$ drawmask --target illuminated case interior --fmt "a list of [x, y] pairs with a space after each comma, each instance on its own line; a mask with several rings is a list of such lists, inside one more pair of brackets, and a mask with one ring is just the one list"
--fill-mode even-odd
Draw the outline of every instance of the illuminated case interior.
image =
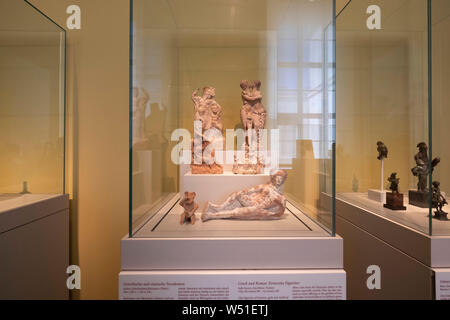
[[[205, 0], [187, 1], [133, 0], [132, 5], [131, 40], [130, 127], [130, 222], [129, 238], [231, 238], [262, 237], [266, 238], [311, 237], [335, 237], [334, 213], [335, 79], [334, 0], [261, 1], [211, 1]], [[269, 221], [217, 220], [202, 222], [200, 218], [205, 202], [220, 203], [226, 199], [227, 194], [268, 182], [271, 167], [261, 174], [245, 175], [232, 173], [232, 164], [223, 164], [223, 174], [192, 174], [189, 165], [173, 163], [173, 154], [184, 154], [175, 148], [181, 140], [173, 137], [175, 129], [184, 129], [193, 135], [194, 127], [194, 107], [191, 96], [195, 89], [210, 86], [215, 88], [215, 98], [222, 108], [223, 132], [241, 127], [240, 113], [242, 102], [240, 84], [242, 80], [261, 80], [262, 102], [267, 112], [266, 128], [276, 136], [268, 143], [269, 154], [279, 154], [279, 168], [287, 170], [288, 176], [283, 191], [288, 203], [283, 219]], [[180, 216], [184, 209], [178, 204], [185, 191], [196, 192], [199, 205], [196, 224], [180, 224]]]
[[[411, 0], [406, 2], [394, 0], [389, 2], [377, 1], [351, 1], [339, 14], [337, 20], [337, 142], [336, 154], [337, 164], [336, 180], [337, 198], [347, 203], [364, 209], [424, 234], [432, 236], [450, 236], [450, 222], [434, 219], [436, 208], [432, 201], [432, 192], [423, 192], [424, 200], [421, 206], [410, 199], [417, 194], [419, 177], [413, 175], [412, 169], [416, 167], [415, 155], [419, 152], [418, 144], [425, 143], [429, 162], [439, 156], [441, 161], [435, 168], [423, 176], [427, 189], [433, 190], [432, 182], [439, 181], [441, 194], [447, 198], [450, 193], [450, 167], [448, 157], [450, 150], [447, 138], [449, 134], [448, 120], [450, 115], [448, 111], [449, 65], [446, 58], [449, 52], [447, 37], [450, 26], [449, 21], [450, 5], [448, 1]], [[403, 196], [405, 210], [393, 210], [382, 206], [387, 201], [377, 201], [373, 196], [373, 192], [391, 193], [389, 178], [393, 172], [400, 178], [399, 191]], [[380, 30], [372, 31], [367, 29], [365, 20], [369, 16], [362, 14], [370, 5], [378, 5], [382, 14], [382, 25]], [[383, 161], [383, 173], [377, 149], [377, 141], [383, 142], [388, 147], [388, 156]], [[442, 209], [448, 212], [448, 205]]]
[[0, 12], [0, 85], [2, 89], [0, 95], [0, 211], [13, 209], [37, 201], [41, 201], [56, 195], [64, 194], [65, 142], [65, 31], [51, 20], [25, 1], [7, 1], [2, 1], [3, 8]]

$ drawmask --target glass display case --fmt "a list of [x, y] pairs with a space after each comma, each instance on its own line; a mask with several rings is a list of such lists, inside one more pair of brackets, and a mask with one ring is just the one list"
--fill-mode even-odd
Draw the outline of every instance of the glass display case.
[[50, 19], [27, 2], [20, 0], [0, 0], [0, 257], [0, 299], [12, 300], [21, 299], [69, 299], [69, 291], [67, 287], [65, 270], [69, 264], [69, 197], [64, 193], [65, 149], [65, 31]]
[[[329, 0], [252, 0], [248, 1], [176, 0], [132, 0], [131, 4], [130, 147], [130, 234], [122, 239], [122, 271], [119, 278], [121, 299], [195, 299], [199, 297], [211, 299], [301, 299], [320, 291], [314, 298], [345, 299], [345, 274], [343, 267], [342, 238], [335, 234], [334, 159], [335, 125], [335, 1]], [[272, 288], [270, 292], [254, 290], [252, 286], [270, 280], [274, 285], [288, 283], [287, 287]], [[161, 282], [177, 284], [165, 292], [152, 284]], [[240, 284], [244, 278], [250, 286], [244, 290]], [[294, 286], [301, 283], [306, 293]]]
[[[450, 190], [448, 128], [449, 106], [448, 101], [450, 65], [448, 61], [449, 48], [448, 37], [450, 30], [450, 2], [438, 0], [399, 0], [381, 1], [352, 0], [338, 13], [336, 21], [337, 36], [336, 63], [337, 67], [336, 138], [336, 200], [337, 232], [344, 238], [345, 266], [349, 299], [437, 299], [446, 297], [445, 285], [450, 277], [450, 222], [447, 215]], [[365, 281], [368, 266], [374, 263], [384, 276], [381, 290], [369, 290]], [[414, 286], [404, 285], [413, 282]]]
[[[450, 69], [446, 57], [449, 52], [446, 36], [450, 30], [449, 17], [450, 5], [448, 1], [433, 0], [387, 1], [359, 1], [351, 1], [339, 14], [337, 20], [337, 180], [337, 198], [427, 235], [450, 235], [450, 223], [445, 212], [450, 188], [447, 134], [448, 102], [446, 98], [450, 84], [448, 77]], [[381, 25], [379, 30], [369, 28], [370, 16], [377, 13], [366, 9], [374, 5], [378, 7]]]
[[0, 154], [0, 211], [7, 210], [17, 205], [23, 205], [28, 201], [41, 200], [50, 195], [64, 193], [65, 112], [65, 31], [25, 1], [6, 0], [0, 2]]
[[239, 237], [335, 237], [334, 214], [335, 56], [334, 19], [335, 2], [331, 0], [260, 1], [156, 0], [133, 0], [132, 5], [130, 116], [130, 238]]

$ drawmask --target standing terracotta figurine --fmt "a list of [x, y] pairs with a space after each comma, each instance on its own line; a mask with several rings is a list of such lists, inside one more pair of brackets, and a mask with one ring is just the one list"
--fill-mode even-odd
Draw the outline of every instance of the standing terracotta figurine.
[[[215, 150], [207, 147], [213, 143], [216, 138], [222, 141], [222, 132], [223, 128], [222, 121], [222, 108], [215, 100], [215, 88], [211, 87], [204, 87], [202, 96], [198, 96], [199, 88], [192, 93], [192, 100], [194, 104], [195, 111], [194, 116], [194, 121], [201, 121], [201, 128], [194, 128], [194, 138], [192, 142], [192, 161], [191, 168], [192, 174], [219, 174], [223, 173], [223, 167], [215, 162]], [[210, 134], [209, 138], [206, 136]]]
[[180, 201], [179, 205], [183, 207], [184, 211], [181, 215], [180, 224], [184, 224], [186, 222], [190, 222], [191, 224], [195, 224], [196, 216], [195, 218], [195, 213], [199, 206], [198, 205], [194, 200], [196, 196], [196, 192], [185, 192], [183, 199]]
[[236, 174], [259, 174], [264, 167], [264, 166], [258, 154], [261, 149], [261, 143], [260, 130], [265, 129], [266, 119], [267, 113], [263, 104], [262, 103], [262, 95], [260, 89], [261, 81], [257, 80], [243, 80], [240, 84], [242, 91], [241, 96], [242, 94], [243, 105], [241, 109], [241, 124], [246, 136], [244, 142], [243, 150], [245, 155], [243, 163], [238, 163], [237, 158], [233, 167], [233, 172]]
[[273, 220], [280, 219], [284, 214], [286, 206], [286, 200], [282, 193], [281, 189], [287, 177], [287, 172], [284, 170], [276, 170], [271, 173], [270, 183], [265, 184], [231, 194], [223, 204], [219, 205], [215, 205], [208, 202], [206, 205], [201, 217], [203, 221], [218, 219], [262, 220]]

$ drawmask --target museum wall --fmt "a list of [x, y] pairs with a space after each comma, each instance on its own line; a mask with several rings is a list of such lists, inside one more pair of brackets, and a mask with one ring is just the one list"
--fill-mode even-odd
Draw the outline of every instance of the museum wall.
[[450, 32], [450, 3], [446, 0], [433, 0], [433, 23], [432, 27], [433, 37], [433, 155], [441, 157], [441, 163], [436, 169], [433, 178], [441, 182], [441, 189], [450, 195], [450, 145], [449, 141], [450, 133], [450, 72], [450, 42], [448, 41]]
[[128, 232], [128, 189], [129, 107], [129, 5], [127, 0], [78, 0], [34, 0], [30, 2], [65, 28], [67, 18], [66, 9], [69, 5], [78, 4], [82, 9], [82, 30], [67, 30], [67, 88], [68, 160], [67, 188], [71, 198], [71, 263], [81, 266], [82, 290], [72, 292], [74, 298], [89, 299], [116, 299], [118, 295], [118, 274], [120, 270], [120, 239]]
[[391, 172], [397, 172], [401, 180], [400, 190], [405, 191], [416, 183], [410, 171], [414, 164], [413, 160], [417, 143], [427, 140], [427, 104], [426, 15], [421, 14], [426, 7], [426, 1], [416, 0], [407, 2], [401, 1], [382, 2], [382, 30], [370, 31], [366, 28], [366, 9], [370, 3], [366, 1], [353, 1], [340, 15], [337, 20], [337, 133], [337, 192], [360, 192], [380, 188], [380, 162], [377, 158], [377, 141], [382, 141], [389, 147], [389, 155], [385, 163], [385, 181]]

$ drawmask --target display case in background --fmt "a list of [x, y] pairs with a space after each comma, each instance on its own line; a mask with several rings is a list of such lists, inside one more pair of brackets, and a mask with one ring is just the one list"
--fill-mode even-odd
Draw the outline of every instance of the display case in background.
[[[131, 4], [132, 15], [131, 30], [130, 151], [130, 233], [122, 242], [122, 271], [120, 279], [121, 298], [158, 297], [183, 297], [149, 288], [146, 292], [127, 286], [136, 276], [151, 280], [165, 278], [157, 270], [165, 270], [175, 276], [181, 276], [174, 271], [217, 273], [222, 280], [219, 270], [268, 270], [277, 277], [288, 270], [296, 270], [286, 276], [295, 279], [309, 278], [313, 286], [335, 281], [337, 290], [328, 297], [345, 298], [345, 274], [342, 269], [342, 240], [335, 232], [334, 195], [335, 87], [335, 0], [262, 1], [154, 0], [133, 0]], [[287, 176], [283, 189], [286, 200], [286, 209], [280, 219], [226, 219], [202, 221], [202, 213], [208, 211], [207, 203], [221, 204], [232, 193], [269, 182], [273, 168], [286, 170]], [[222, 106], [221, 129], [232, 160], [199, 175], [188, 162], [192, 160], [191, 138], [195, 137], [194, 118], [201, 117], [194, 107], [195, 103], [201, 103], [205, 87], [214, 87], [216, 97], [207, 103]], [[261, 94], [266, 116], [265, 127], [267, 135], [260, 134], [269, 160], [261, 171], [250, 174], [235, 173], [234, 155], [242, 143], [238, 132], [246, 124], [241, 121], [241, 109], [243, 105], [243, 91], [251, 95], [255, 92]], [[179, 223], [183, 211], [180, 202], [186, 192], [195, 192], [198, 205], [195, 224]], [[226, 297], [243, 298], [248, 294], [234, 292]], [[289, 286], [287, 296], [297, 297]]]
[[65, 31], [48, 18], [25, 1], [11, 0], [1, 0], [0, 5], [0, 254], [0, 281], [2, 285], [0, 292], [0, 299], [22, 298], [41, 299], [51, 298], [56, 299], [68, 299], [68, 292], [65, 286], [65, 273], [68, 263], [68, 196], [64, 195], [65, 141]]
[[[448, 41], [450, 2], [437, 0], [381, 1], [353, 0], [337, 16], [337, 148], [337, 175], [336, 179], [337, 199], [337, 230], [345, 239], [345, 267], [348, 274], [349, 298], [373, 298], [398, 299], [439, 297], [441, 287], [434, 277], [436, 273], [450, 267], [450, 221], [445, 221], [445, 213], [437, 220], [436, 205], [437, 192], [432, 196], [433, 182], [439, 181], [441, 194], [445, 197], [450, 191], [447, 131], [449, 81]], [[365, 284], [366, 270], [373, 263], [381, 267], [383, 279], [383, 290], [369, 290]], [[368, 30], [368, 23], [379, 8], [381, 29]], [[391, 191], [389, 179], [394, 172], [399, 180], [399, 193]], [[441, 162], [431, 169], [437, 162], [439, 156]], [[412, 287], [404, 283], [416, 283]]]

